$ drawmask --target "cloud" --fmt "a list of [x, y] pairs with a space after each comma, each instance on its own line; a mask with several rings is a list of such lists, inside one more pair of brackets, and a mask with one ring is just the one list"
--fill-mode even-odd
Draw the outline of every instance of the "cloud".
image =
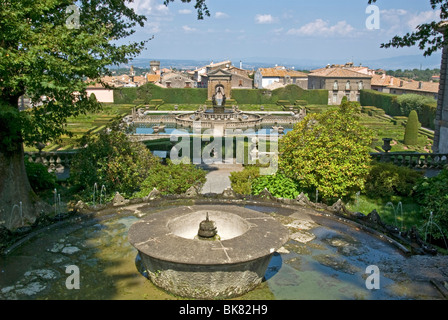
[[172, 19], [172, 15], [169, 8], [165, 4], [155, 3], [160, 1], [156, 0], [134, 0], [133, 2], [127, 3], [128, 7], [133, 9], [137, 14], [144, 15], [148, 17], [159, 19]]
[[255, 20], [257, 24], [271, 24], [275, 22], [275, 18], [272, 15], [268, 14], [258, 14], [255, 16]]
[[192, 12], [192, 10], [188, 9], [182, 9], [177, 11], [179, 12], [177, 13], [182, 14], [191, 14]]
[[433, 21], [437, 21], [440, 20], [440, 10], [434, 10], [418, 12], [411, 12], [407, 10], [403, 9], [390, 9], [386, 10], [380, 10], [380, 28], [384, 31], [389, 34], [396, 34], [410, 32], [415, 31], [416, 27], [419, 25]]
[[219, 12], [219, 11], [215, 13], [215, 18], [220, 19], [228, 18], [229, 16], [229, 15], [223, 12]]
[[354, 35], [355, 29], [349, 24], [345, 21], [340, 21], [333, 25], [330, 25], [330, 23], [321, 19], [316, 19], [316, 20], [305, 25], [299, 28], [293, 28], [288, 30], [287, 33], [288, 35], [309, 36], [336, 36], [334, 35], [343, 36], [347, 36]]
[[195, 28], [193, 28], [186, 25], [184, 25], [183, 27], [182, 25], [182, 30], [183, 28], [184, 32], [189, 33], [195, 32], [198, 30]]
[[152, 33], [159, 33], [161, 30], [161, 26], [159, 21], [152, 21], [147, 23], [146, 22], [145, 28], [147, 32]]
[[408, 24], [409, 28], [414, 29], [419, 25], [433, 21], [437, 21], [440, 20], [440, 10], [430, 10], [432, 11], [427, 11], [421, 12], [417, 14], [412, 15], [408, 21], [407, 26]]
[[282, 27], [280, 28], [274, 29], [273, 32], [278, 34], [283, 32], [284, 28]]
[[381, 15], [390, 16], [402, 16], [408, 14], [408, 11], [404, 9], [388, 9], [386, 10], [381, 10], [380, 13]]
[[135, 0], [132, 2], [127, 4], [127, 6], [133, 9], [137, 14], [148, 15], [156, 14], [165, 12], [165, 13], [169, 11], [168, 7], [165, 6], [160, 4], [156, 4], [154, 0]]

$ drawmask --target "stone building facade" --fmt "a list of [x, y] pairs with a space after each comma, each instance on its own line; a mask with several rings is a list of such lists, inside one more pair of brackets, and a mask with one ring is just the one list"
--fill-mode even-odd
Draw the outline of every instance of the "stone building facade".
[[220, 87], [222, 92], [225, 94], [226, 100], [231, 98], [232, 79], [232, 75], [230, 72], [220, 69], [212, 71], [207, 74], [208, 82], [208, 100], [212, 100], [217, 91], [218, 87]]
[[329, 91], [328, 104], [331, 105], [338, 105], [341, 103], [343, 96], [347, 97], [348, 101], [360, 101], [360, 91], [364, 89], [371, 89], [371, 80], [372, 76], [370, 75], [354, 71], [340, 67], [329, 67], [313, 72], [308, 75], [308, 89], [323, 89]]
[[187, 76], [181, 73], [175, 72], [172, 72], [165, 74], [162, 76], [161, 83], [164, 87], [169, 88], [192, 88], [196, 87], [195, 83], [196, 82]]

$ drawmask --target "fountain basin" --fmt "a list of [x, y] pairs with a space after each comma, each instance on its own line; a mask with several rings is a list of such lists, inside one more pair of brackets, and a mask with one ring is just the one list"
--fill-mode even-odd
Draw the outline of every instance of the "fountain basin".
[[[176, 295], [192, 298], [207, 299], [218, 299], [235, 297], [244, 294], [258, 286], [262, 281], [269, 263], [274, 252], [290, 239], [288, 229], [268, 215], [248, 209], [234, 206], [212, 206], [202, 205], [170, 209], [150, 215], [132, 225], [128, 235], [130, 243], [139, 251], [143, 268], [147, 273], [150, 280], [157, 286]], [[215, 241], [206, 241], [195, 239], [200, 221], [204, 219], [206, 212], [210, 215], [210, 219], [215, 221], [220, 239]]]

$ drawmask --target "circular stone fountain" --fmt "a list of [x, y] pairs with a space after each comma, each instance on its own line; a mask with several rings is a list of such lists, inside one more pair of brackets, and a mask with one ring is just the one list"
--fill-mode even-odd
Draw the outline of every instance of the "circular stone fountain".
[[[150, 215], [135, 223], [131, 227], [128, 235], [130, 243], [139, 251], [143, 267], [154, 284], [163, 289], [179, 296], [203, 299], [216, 299], [229, 298], [241, 295], [253, 289], [261, 283], [273, 253], [289, 240], [289, 232], [287, 228], [268, 215], [248, 209], [234, 206], [208, 206], [204, 205], [169, 209]], [[207, 221], [207, 215], [216, 227], [217, 235], [214, 240], [201, 240], [198, 236], [198, 226]]]

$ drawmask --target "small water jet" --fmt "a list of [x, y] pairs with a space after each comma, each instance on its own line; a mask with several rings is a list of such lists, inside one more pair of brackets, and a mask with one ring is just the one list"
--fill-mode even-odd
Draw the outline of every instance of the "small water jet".
[[[100, 204], [101, 206], [102, 202], [103, 197], [106, 198], [106, 188], [104, 184], [103, 184], [100, 190], [100, 195], [99, 193], [100, 200]], [[104, 191], [104, 197], [103, 194], [103, 189]]]
[[55, 187], [53, 194], [54, 192], [54, 200], [55, 216], [56, 218], [59, 214], [59, 218], [60, 218], [61, 210], [61, 201], [60, 194], [58, 193], [56, 188]]
[[11, 212], [10, 219], [10, 226], [12, 223], [12, 221], [14, 210], [17, 209], [19, 210], [19, 216], [21, 220], [21, 224], [23, 227], [24, 222], [23, 218], [23, 214], [22, 201], [20, 201], [18, 206], [17, 204], [13, 205]]
[[95, 206], [95, 194], [98, 193], [98, 184], [96, 183], [94, 183], [93, 192], [93, 200], [92, 198], [93, 202], [93, 206]]
[[403, 224], [403, 212], [402, 203], [401, 201], [397, 203], [397, 207], [396, 208], [392, 202], [390, 202], [386, 203], [385, 208], [386, 209], [388, 208], [386, 207], [391, 207], [394, 214], [395, 227], [399, 228], [398, 227], [397, 216], [399, 212], [399, 214], [401, 223], [400, 230], [401, 231], [404, 229]]
[[[445, 246], [448, 251], [448, 246], [446, 240], [446, 239], [442, 230], [438, 224], [434, 222], [433, 213], [431, 210], [430, 215], [430, 216], [427, 223], [426, 222], [424, 226], [425, 228], [425, 242], [427, 242], [428, 230], [429, 227], [430, 229], [433, 225], [434, 226], [438, 229], [441, 234], [444, 241]], [[431, 233], [431, 228], [429, 233], [430, 235]]]

